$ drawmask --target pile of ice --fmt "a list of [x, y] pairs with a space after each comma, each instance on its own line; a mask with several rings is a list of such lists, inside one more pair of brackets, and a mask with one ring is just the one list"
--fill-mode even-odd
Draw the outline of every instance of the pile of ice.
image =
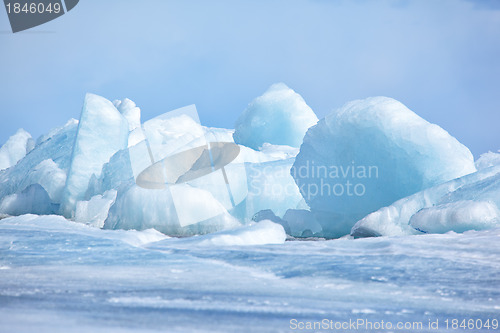
[[428, 123], [399, 102], [389, 98], [378, 97], [350, 102], [319, 121], [301, 97], [283, 84], [277, 84], [252, 102], [240, 117], [235, 130], [201, 127], [195, 106], [189, 106], [163, 114], [142, 123], [140, 109], [129, 99], [113, 101], [87, 93], [79, 121], [72, 119], [64, 126], [54, 129], [34, 142], [26, 131], [20, 129], [0, 150], [0, 193], [0, 215], [59, 214], [73, 221], [104, 229], [154, 229], [170, 236], [187, 236], [216, 233], [196, 240], [199, 244], [228, 245], [281, 243], [286, 236], [335, 238], [350, 234], [356, 237], [384, 235], [401, 235], [482, 229], [498, 226], [500, 218], [500, 154], [486, 153], [475, 164], [469, 150], [439, 126]]
[[349, 233], [355, 223], [368, 214], [397, 200], [427, 188], [465, 175], [476, 171], [472, 154], [467, 148], [438, 126], [427, 122], [396, 100], [384, 97], [375, 97], [350, 102], [328, 115], [308, 130], [292, 169], [292, 174], [304, 198], [323, 230], [323, 235], [329, 237], [340, 237]]
[[235, 142], [257, 150], [265, 143], [269, 143], [279, 145], [286, 145], [294, 147], [299, 147], [308, 128], [316, 123], [318, 119], [313, 111], [306, 103], [302, 97], [283, 83], [273, 85], [261, 96], [255, 99], [237, 120], [234, 135]]
[[[31, 136], [23, 130], [17, 133], [1, 148], [6, 155], [2, 160], [8, 167], [0, 173], [0, 214], [16, 215], [29, 214], [60, 214], [71, 220], [106, 229], [132, 229], [143, 230], [153, 228], [169, 235], [185, 236], [230, 230], [252, 222], [252, 217], [261, 210], [271, 209], [281, 215], [291, 208], [297, 208], [302, 198], [290, 174], [290, 169], [298, 152], [297, 148], [264, 142], [258, 150], [240, 145], [238, 156], [224, 169], [229, 184], [224, 184], [222, 170], [212, 170], [209, 175], [164, 188], [152, 189], [137, 186], [136, 179], [141, 172], [166, 157], [194, 149], [201, 146], [221, 142], [233, 142], [233, 130], [204, 127], [200, 125], [194, 106], [168, 112], [141, 124], [139, 108], [129, 98], [112, 102], [98, 95], [86, 94], [79, 122], [71, 119], [65, 126], [53, 130], [38, 139], [36, 145], [30, 144]], [[304, 126], [301, 119], [296, 126]], [[287, 189], [286, 196], [281, 189]]]

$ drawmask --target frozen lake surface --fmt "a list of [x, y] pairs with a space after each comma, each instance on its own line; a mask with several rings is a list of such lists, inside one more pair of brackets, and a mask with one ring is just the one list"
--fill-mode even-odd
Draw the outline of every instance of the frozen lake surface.
[[[278, 245], [240, 246], [214, 246], [198, 245], [195, 239], [172, 239], [152, 230], [141, 231], [102, 230], [71, 222], [55, 216], [37, 217], [33, 215], [0, 220], [0, 332], [289, 332], [297, 325], [325, 319], [340, 322], [362, 320], [373, 323], [423, 322], [422, 329], [408, 330], [416, 332], [436, 332], [428, 327], [429, 321], [439, 320], [439, 331], [446, 331], [445, 319], [480, 319], [485, 322], [500, 319], [500, 229], [460, 234], [384, 237], [357, 240], [345, 239], [326, 241], [291, 241]], [[356, 332], [371, 331], [362, 325]]]

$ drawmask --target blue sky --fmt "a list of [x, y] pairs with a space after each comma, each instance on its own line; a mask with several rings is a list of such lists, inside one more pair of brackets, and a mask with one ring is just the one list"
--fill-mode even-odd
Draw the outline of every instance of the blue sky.
[[1, 99], [0, 142], [6, 141], [20, 126], [36, 137], [72, 118], [78, 118], [85, 93], [92, 92], [110, 99], [129, 97], [141, 107], [143, 121], [178, 107], [196, 103], [203, 125], [232, 128], [236, 119], [252, 99], [263, 93], [273, 83], [282, 81], [301, 94], [320, 118], [350, 100], [380, 95], [396, 98], [425, 119], [441, 126], [470, 148], [476, 157], [487, 150], [500, 150], [500, 1], [432, 1], [374, 0], [248, 1], [80, 0], [79, 5], [62, 17], [26, 32], [11, 34], [5, 10], [0, 10], [0, 95]]

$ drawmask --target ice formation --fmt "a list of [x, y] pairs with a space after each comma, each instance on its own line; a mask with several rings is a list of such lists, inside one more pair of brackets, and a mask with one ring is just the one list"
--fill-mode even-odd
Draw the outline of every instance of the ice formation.
[[[33, 151], [14, 166], [0, 173], [0, 196], [3, 200], [3, 213], [14, 215], [26, 213], [49, 214], [58, 213], [89, 225], [111, 229], [143, 229], [154, 228], [168, 234], [181, 236], [210, 233], [234, 228], [250, 222], [253, 215], [263, 209], [271, 209], [282, 216], [289, 209], [297, 208], [302, 199], [290, 174], [290, 168], [299, 149], [293, 147], [266, 143], [258, 150], [239, 145], [240, 152], [233, 163], [225, 167], [225, 172], [230, 184], [219, 183], [223, 178], [219, 171], [205, 177], [167, 189], [149, 190], [138, 187], [135, 182], [137, 175], [155, 161], [212, 142], [233, 142], [233, 130], [204, 127], [200, 125], [194, 105], [166, 113], [140, 124], [140, 109], [130, 100], [126, 99], [112, 103], [99, 96], [88, 94], [85, 99], [80, 121], [72, 120], [62, 127], [53, 130], [38, 139]], [[230, 202], [227, 192], [227, 185], [231, 188], [234, 204]], [[206, 190], [207, 185], [211, 186], [211, 191]]]
[[20, 187], [24, 188], [32, 184], [40, 184], [45, 190], [54, 203], [61, 203], [62, 194], [66, 181], [66, 172], [60, 168], [58, 166], [52, 159], [46, 159], [41, 162], [32, 169], [28, 173], [22, 182]]
[[324, 235], [328, 237], [339, 237], [350, 232], [353, 225], [366, 215], [397, 200], [429, 187], [469, 174], [476, 171], [472, 155], [469, 150], [439, 126], [427, 122], [396, 100], [384, 97], [375, 97], [348, 103], [341, 108], [329, 114], [308, 131], [292, 169], [292, 174], [304, 198], [322, 227]]
[[351, 234], [356, 237], [377, 236], [383, 235], [394, 236], [427, 233], [441, 233], [449, 231], [461, 232], [467, 230], [480, 230], [500, 226], [500, 216], [498, 208], [500, 204], [500, 165], [483, 169], [477, 172], [427, 189], [399, 200], [392, 204], [368, 215], [356, 223], [352, 229]]
[[127, 147], [128, 143], [129, 126], [126, 118], [121, 115], [111, 102], [99, 96], [91, 94], [86, 94], [78, 129], [73, 147], [71, 158], [71, 164], [69, 169], [65, 188], [63, 194], [61, 211], [64, 215], [69, 217], [73, 216], [77, 201], [84, 200], [88, 187], [92, 175], [100, 176], [103, 165], [109, 161], [110, 157], [118, 151]]
[[[272, 209], [282, 215], [290, 208], [295, 208], [301, 200], [301, 196], [289, 172], [297, 149], [291, 147], [265, 144], [259, 152], [241, 145], [239, 154], [233, 162], [225, 168], [236, 207], [232, 207], [228, 197], [226, 185], [217, 180], [223, 180], [223, 176], [216, 172], [184, 184], [152, 190], [141, 188], [135, 184], [135, 178], [154, 161], [162, 160], [166, 156], [198, 147], [209, 142], [223, 142], [232, 141], [232, 130], [201, 127], [195, 111], [191, 106], [161, 115], [145, 122], [142, 127], [146, 140], [118, 152], [104, 165], [100, 177], [94, 177], [90, 182], [88, 194], [96, 195], [112, 189], [118, 189], [117, 197], [104, 224], [105, 228], [143, 229], [153, 227], [170, 235], [185, 235], [204, 234], [236, 227], [249, 221], [254, 214], [262, 209]], [[210, 184], [210, 191], [205, 190]]]
[[[242, 150], [237, 163], [226, 167], [226, 173], [231, 181], [233, 195], [242, 194], [244, 200], [227, 214], [226, 207], [221, 206], [221, 201], [227, 191], [226, 186], [212, 186], [212, 192], [208, 192], [202, 188], [214, 180], [210, 177], [199, 179], [183, 185], [176, 185], [175, 190], [171, 188], [151, 190], [141, 188], [135, 184], [133, 172], [129, 163], [131, 154], [146, 160], [143, 165], [147, 165], [147, 151], [141, 150], [142, 154], [136, 154], [133, 148], [116, 153], [108, 163], [104, 165], [101, 178], [95, 182], [95, 193], [117, 188], [118, 194], [115, 204], [111, 208], [104, 228], [144, 229], [153, 227], [170, 235], [184, 235], [203, 234], [233, 228], [243, 223], [249, 222], [253, 215], [263, 209], [271, 209], [282, 216], [288, 208], [296, 208], [302, 198], [290, 174], [290, 168], [294, 160], [287, 157], [288, 148], [284, 146], [284, 152], [278, 154], [276, 146], [272, 156], [260, 152]], [[195, 225], [188, 225], [179, 220], [179, 213], [184, 220], [201, 221]], [[204, 218], [195, 214], [205, 214]], [[213, 177], [220, 177], [215, 173]], [[266, 159], [264, 163], [258, 162]]]
[[141, 112], [140, 108], [136, 106], [134, 102], [127, 98], [121, 100], [117, 100], [113, 101], [113, 104], [123, 116], [127, 119], [130, 133], [128, 139], [128, 147], [133, 146], [145, 139], [143, 133], [141, 129]]
[[266, 143], [299, 147], [306, 132], [309, 127], [315, 124], [318, 120], [311, 108], [307, 105], [302, 97], [282, 83], [272, 85], [262, 96], [255, 99], [248, 107], [239, 118], [236, 123], [234, 138], [235, 142], [254, 149], [261, 147]]
[[[499, 154], [488, 152], [476, 161], [477, 173], [469, 150], [439, 127], [426, 122], [395, 100], [381, 97], [352, 102], [321, 120], [307, 132], [299, 152], [297, 141], [306, 130], [298, 124], [315, 124], [316, 118], [301, 97], [283, 84], [277, 84], [253, 102], [241, 117], [236, 131], [201, 126], [194, 106], [189, 106], [160, 115], [141, 124], [140, 110], [129, 98], [112, 102], [90, 93], [86, 97], [80, 121], [73, 120], [37, 139], [35, 146], [29, 134], [21, 130], [0, 149], [0, 156], [8, 156], [8, 168], [0, 171], [0, 215], [62, 214], [78, 222], [103, 229], [155, 229], [171, 236], [188, 236], [235, 230], [255, 221], [270, 220], [282, 226], [288, 235], [295, 237], [339, 237], [350, 232], [355, 237], [383, 235], [401, 235], [494, 228], [499, 222]], [[177, 184], [163, 184], [157, 189], [143, 188], [137, 181], [139, 175], [152, 166], [184, 152], [197, 151], [205, 146], [221, 147], [225, 144], [238, 149], [238, 154], [222, 171], [214, 164], [221, 155], [210, 155], [211, 170], [197, 169], [184, 160], [185, 166], [161, 167], [170, 172], [186, 167], [199, 175]], [[236, 146], [232, 138], [242, 139], [242, 132], [257, 140]], [[268, 116], [269, 131], [255, 125]], [[207, 244], [221, 242], [220, 238], [204, 238]], [[233, 244], [241, 244], [240, 238], [231, 234]], [[279, 123], [279, 130], [269, 130]]]
[[141, 122], [140, 120], [141, 116], [141, 112], [140, 108], [138, 108], [134, 102], [127, 98], [121, 100], [117, 100], [113, 101], [113, 104], [122, 115], [127, 119], [129, 127], [129, 131], [132, 131], [141, 126]]
[[424, 208], [412, 216], [409, 222], [410, 226], [419, 231], [426, 233], [444, 233], [449, 231], [460, 232], [471, 230], [482, 230], [489, 229], [500, 226], [500, 212], [495, 203], [488, 201], [463, 200], [434, 206], [428, 208]]
[[298, 209], [290, 209], [286, 211], [283, 217], [284, 222], [287, 224], [290, 229], [290, 235], [296, 237], [323, 237], [323, 231], [321, 226], [315, 218], [314, 214], [308, 210]]
[[92, 197], [89, 201], [78, 201], [77, 203], [74, 221], [91, 225], [95, 227], [102, 228], [107, 217], [110, 208], [114, 203], [116, 199], [117, 194], [117, 190], [108, 190], [102, 195], [96, 195]]
[[0, 171], [9, 168], [13, 166], [20, 160], [25, 157], [27, 153], [33, 149], [34, 145], [34, 141], [29, 133], [23, 129], [19, 129], [14, 135], [10, 137], [4, 145], [0, 147]]
[[12, 215], [16, 216], [26, 214], [31, 214], [48, 215], [57, 213], [59, 206], [52, 203], [47, 193], [41, 185], [37, 184], [34, 184], [29, 186], [19, 193], [9, 195], [2, 198], [0, 202], [0, 214]]
[[0, 171], [0, 198], [21, 192], [31, 185], [38, 184], [44, 188], [53, 203], [58, 204], [61, 202], [62, 192], [66, 182], [66, 177], [71, 159], [71, 153], [76, 133], [78, 122], [72, 118], [68, 123], [63, 126], [50, 131], [47, 135], [39, 138], [34, 149], [14, 166], [6, 170]]
[[132, 185], [131, 187], [118, 193], [115, 204], [111, 206], [109, 213], [104, 225], [104, 229], [132, 229], [141, 230], [153, 228], [169, 235], [178, 236], [190, 236], [198, 234], [204, 234], [234, 228], [241, 225], [239, 221], [227, 213], [216, 214], [216, 216], [211, 218], [207, 218], [198, 223], [184, 226], [180, 223], [177, 211], [184, 208], [194, 214], [198, 214], [200, 210], [206, 209], [218, 212], [223, 211], [220, 203], [212, 197], [205, 191], [194, 188], [183, 186], [186, 192], [182, 197], [178, 197], [179, 202], [183, 202], [183, 206], [176, 206], [172, 197], [172, 193], [169, 189], [155, 190], [143, 189], [136, 185]]
[[246, 172], [248, 180], [248, 193], [245, 204], [246, 204], [245, 217], [250, 218], [255, 214], [262, 210], [271, 209], [277, 216], [283, 216], [288, 209], [294, 209], [298, 207], [302, 199], [302, 197], [293, 179], [290, 174], [290, 169], [293, 163], [293, 158], [262, 163], [246, 163]]
[[287, 235], [298, 238], [319, 237], [323, 237], [323, 233], [321, 225], [316, 220], [314, 215], [310, 210], [302, 209], [288, 209], [282, 218], [275, 215], [272, 209], [264, 209], [253, 215], [253, 221], [260, 222], [258, 221], [268, 220], [281, 225], [284, 229]]

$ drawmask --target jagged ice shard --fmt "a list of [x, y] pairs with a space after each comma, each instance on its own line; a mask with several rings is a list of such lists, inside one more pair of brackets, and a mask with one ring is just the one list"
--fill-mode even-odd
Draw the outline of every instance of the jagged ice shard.
[[68, 217], [74, 216], [77, 201], [84, 200], [92, 175], [100, 176], [103, 165], [109, 161], [110, 157], [118, 151], [127, 148], [128, 144], [129, 125], [126, 119], [114, 106], [111, 102], [104, 98], [93, 94], [87, 94], [84, 103], [71, 157], [71, 162], [63, 195], [61, 210], [62, 214]]

